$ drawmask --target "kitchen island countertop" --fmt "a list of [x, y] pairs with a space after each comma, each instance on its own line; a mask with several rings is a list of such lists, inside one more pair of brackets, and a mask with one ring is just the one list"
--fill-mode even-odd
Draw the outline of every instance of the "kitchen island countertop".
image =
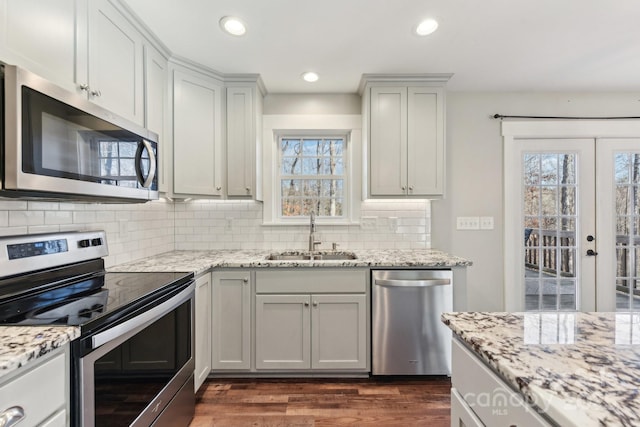
[[576, 313], [572, 312], [546, 313], [502, 313], [460, 312], [443, 314], [442, 319], [462, 342], [483, 362], [501, 377], [513, 389], [520, 393], [530, 402], [534, 402], [547, 418], [562, 426], [640, 426], [640, 313]]
[[[172, 271], [178, 272], [187, 271], [192, 271], [197, 275], [206, 271], [211, 268], [280, 268], [303, 267], [339, 267], [343, 268], [356, 267], [421, 267], [426, 268], [471, 266], [471, 262], [465, 259], [432, 249], [405, 250], [395, 249], [382, 249], [378, 250], [352, 250], [357, 258], [352, 260], [316, 260], [310, 261], [270, 260], [266, 259], [271, 253], [281, 252], [277, 250], [221, 250], [199, 251], [173, 251], [140, 260], [111, 267], [109, 271], [119, 272]], [[329, 251], [319, 251], [319, 253], [332, 253]]]
[[0, 379], [4, 376], [47, 354], [79, 337], [80, 331], [79, 327], [69, 326], [0, 326]]

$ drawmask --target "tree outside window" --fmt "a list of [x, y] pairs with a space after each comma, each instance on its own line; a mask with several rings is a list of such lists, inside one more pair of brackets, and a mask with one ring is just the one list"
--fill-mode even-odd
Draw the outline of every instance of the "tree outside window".
[[281, 217], [294, 217], [309, 216], [313, 211], [317, 216], [334, 217], [342, 217], [346, 216], [345, 195], [345, 185], [346, 181], [345, 168], [345, 136], [339, 136], [305, 137], [284, 136], [279, 138], [280, 172], [280, 198], [281, 204], [280, 213]]

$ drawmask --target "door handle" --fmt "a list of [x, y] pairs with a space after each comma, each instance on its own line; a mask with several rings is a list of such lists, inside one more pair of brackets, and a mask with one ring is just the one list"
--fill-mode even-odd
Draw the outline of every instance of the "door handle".
[[588, 249], [586, 253], [587, 256], [594, 256], [598, 255], [598, 253], [591, 249]]
[[[155, 177], [156, 169], [156, 158], [153, 149], [152, 145], [146, 140], [142, 140], [137, 149], [135, 157], [136, 173], [139, 183], [145, 188], [149, 188], [153, 182]], [[143, 177], [142, 164], [142, 154], [145, 149], [147, 150], [149, 157], [149, 170], [146, 179]]]

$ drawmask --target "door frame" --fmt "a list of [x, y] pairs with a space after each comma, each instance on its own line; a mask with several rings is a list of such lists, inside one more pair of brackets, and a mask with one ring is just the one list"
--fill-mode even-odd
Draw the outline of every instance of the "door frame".
[[[520, 236], [521, 230], [520, 218], [516, 218], [512, 213], [510, 207], [522, 202], [518, 199], [520, 180], [509, 179], [514, 175], [514, 169], [520, 160], [516, 141], [520, 139], [560, 139], [585, 138], [589, 139], [616, 138], [640, 138], [640, 120], [592, 120], [564, 119], [562, 120], [531, 120], [503, 121], [500, 126], [503, 139], [503, 174], [504, 255], [504, 274], [503, 278], [504, 288], [504, 307], [506, 311], [520, 311], [524, 310], [522, 294], [521, 260], [523, 256]], [[603, 297], [602, 304], [597, 304], [604, 290], [596, 286], [596, 311], [615, 311], [615, 298], [611, 307], [611, 298]], [[596, 182], [601, 172], [596, 171]]]

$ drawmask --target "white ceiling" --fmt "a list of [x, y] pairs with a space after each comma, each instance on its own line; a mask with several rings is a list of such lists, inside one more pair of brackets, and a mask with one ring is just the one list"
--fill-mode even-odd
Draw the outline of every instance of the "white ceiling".
[[[531, 91], [640, 91], [640, 0], [265, 0], [124, 0], [173, 53], [224, 73], [259, 73], [270, 93], [322, 92], [331, 93], [354, 93], [363, 73], [455, 73], [447, 85], [448, 90]], [[248, 28], [247, 34], [240, 38], [222, 34], [217, 21], [226, 14], [243, 18]], [[412, 34], [412, 28], [426, 16], [438, 19], [440, 26], [434, 34], [422, 38]], [[312, 84], [303, 82], [299, 75], [308, 70], [319, 72], [320, 80]]]

